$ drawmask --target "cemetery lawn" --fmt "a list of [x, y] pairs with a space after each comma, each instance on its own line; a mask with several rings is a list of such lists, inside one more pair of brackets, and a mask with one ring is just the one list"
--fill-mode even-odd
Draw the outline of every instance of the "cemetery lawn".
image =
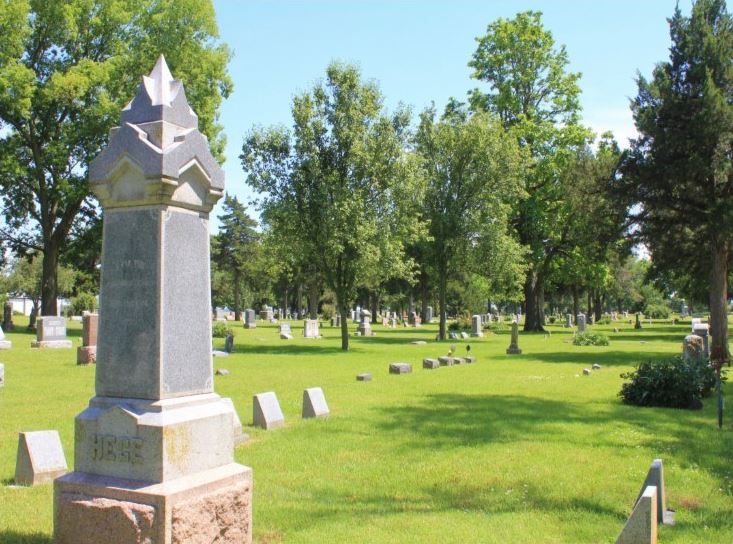
[[[659, 543], [729, 543], [733, 542], [733, 409], [729, 409], [723, 431], [717, 429], [715, 401], [707, 398], [703, 411], [629, 407], [619, 402], [620, 375], [641, 359], [678, 353], [690, 323], [674, 326], [664, 321], [636, 332], [631, 324], [590, 327], [609, 334], [608, 347], [577, 347], [569, 344], [569, 330], [550, 325], [551, 335], [520, 334], [521, 355], [506, 356], [510, 332], [451, 342], [435, 343], [436, 325], [393, 330], [374, 325], [376, 338], [351, 338], [351, 352], [342, 353], [337, 329], [325, 326], [320, 340], [303, 340], [298, 322], [293, 322], [294, 341], [279, 340], [276, 326], [258, 322], [257, 329], [247, 330], [235, 323], [235, 351], [229, 358], [214, 358], [214, 368], [227, 368], [231, 374], [214, 379], [217, 393], [232, 398], [251, 440], [236, 449], [236, 459], [254, 469], [254, 542], [265, 544], [424, 543], [613, 543], [620, 532], [653, 458], [664, 459], [668, 507], [676, 510], [677, 526], [660, 528]], [[73, 464], [73, 417], [84, 409], [94, 390], [94, 368], [75, 365], [76, 350], [31, 350], [32, 335], [21, 331], [7, 334], [14, 349], [0, 353], [0, 362], [5, 363], [6, 386], [0, 389], [0, 543], [50, 544], [52, 528], [52, 485], [21, 489], [13, 486], [18, 431], [59, 429], [70, 469]], [[286, 418], [286, 428], [266, 432], [252, 427], [252, 394], [275, 390]], [[332, 413], [327, 420], [301, 420], [302, 389], [321, 385]], [[461, 356], [469, 343], [478, 363], [423, 371], [421, 358], [445, 355], [452, 342]], [[412, 362], [413, 374], [388, 375], [389, 362]], [[75, 348], [80, 342], [80, 323], [68, 323]], [[356, 382], [356, 373], [372, 372], [373, 382]], [[595, 362], [603, 366], [587, 377], [581, 373]], [[426, 340], [428, 345], [410, 345], [411, 340]], [[724, 386], [730, 397], [733, 385]], [[220, 350], [224, 339], [215, 339]]]

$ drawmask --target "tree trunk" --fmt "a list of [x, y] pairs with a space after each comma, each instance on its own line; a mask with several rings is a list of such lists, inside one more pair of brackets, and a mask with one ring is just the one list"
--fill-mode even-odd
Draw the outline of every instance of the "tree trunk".
[[240, 272], [235, 270], [233, 277], [234, 281], [234, 304], [235, 322], [239, 322], [241, 315], [241, 289]]
[[525, 311], [525, 321], [523, 331], [528, 332], [536, 331], [544, 333], [544, 279], [541, 273], [532, 270], [528, 272], [524, 287]]
[[297, 286], [295, 308], [298, 314], [298, 318], [302, 318], [303, 314], [302, 304], [303, 290], [302, 283], [298, 282]]
[[52, 239], [44, 242], [43, 264], [42, 269], [41, 302], [41, 316], [55, 316], [58, 312], [57, 298], [58, 294], [57, 281], [57, 273], [59, 258], [59, 247]]
[[438, 267], [439, 281], [439, 311], [440, 315], [439, 322], [439, 340], [446, 340], [446, 302], [447, 280], [447, 265], [443, 267], [441, 262], [441, 266]]
[[727, 337], [727, 284], [729, 251], [726, 241], [714, 240], [712, 244], [712, 265], [710, 275], [710, 311], [711, 321], [710, 325], [712, 338], [711, 351], [711, 360], [721, 365], [729, 360], [729, 355]]
[[349, 329], [348, 331], [349, 320], [348, 309], [350, 306], [349, 302], [343, 300], [343, 293], [341, 296], [337, 291], [336, 295], [337, 303], [337, 307], [341, 313], [341, 346], [342, 350], [347, 351], [349, 350]]
[[429, 290], [427, 273], [425, 271], [423, 266], [420, 275], [420, 287], [421, 309], [421, 318], [424, 323], [428, 322], [427, 321], [427, 308], [429, 304], [428, 297], [429, 299]]
[[587, 309], [586, 314], [589, 318], [592, 313], [592, 308], [593, 308], [592, 304], [593, 296], [593, 290], [589, 288], [587, 295]]
[[310, 319], [318, 319], [318, 301], [320, 293], [319, 286], [315, 282], [309, 285], [308, 292], [308, 307], [310, 315]]
[[30, 313], [29, 320], [28, 331], [36, 331], [36, 325], [38, 310], [38, 304], [35, 300]]
[[596, 323], [600, 320], [602, 316], [602, 297], [596, 290], [594, 298], [594, 311]]
[[286, 277], [283, 283], [282, 300], [281, 304], [282, 312], [283, 319], [286, 318], [288, 310], [288, 297], [289, 283]]
[[573, 285], [572, 289], [573, 303], [573, 320], [578, 315], [579, 311], [579, 293], [577, 285]]
[[378, 292], [370, 293], [370, 300], [371, 320], [372, 324], [377, 324], [377, 317], [380, 297]]

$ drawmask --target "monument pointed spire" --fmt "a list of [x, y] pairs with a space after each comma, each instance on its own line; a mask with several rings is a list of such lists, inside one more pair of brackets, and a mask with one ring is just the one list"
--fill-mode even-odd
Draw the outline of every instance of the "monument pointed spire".
[[149, 75], [143, 78], [145, 89], [153, 106], [170, 106], [180, 87], [180, 82], [174, 80], [163, 55], [161, 54], [153, 69]]

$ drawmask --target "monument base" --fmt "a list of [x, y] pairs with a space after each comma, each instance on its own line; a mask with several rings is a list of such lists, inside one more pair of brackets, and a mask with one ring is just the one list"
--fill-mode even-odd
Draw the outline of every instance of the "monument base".
[[477, 333], [473, 333], [472, 332], [471, 337], [484, 337], [484, 334], [481, 332]]
[[507, 354], [521, 354], [522, 352], [522, 350], [517, 347], [509, 347], [506, 351]]
[[252, 468], [232, 463], [221, 467], [157, 484], [100, 476], [78, 472], [71, 473], [54, 480], [54, 543], [59, 544], [188, 544], [194, 543], [247, 544], [252, 543]]
[[96, 346], [83, 346], [78, 348], [77, 349], [77, 364], [79, 365], [92, 364], [96, 363]]
[[1, 341], [0, 342], [0, 350], [7, 350], [12, 348], [12, 342], [7, 340], [3, 340]]
[[31, 348], [72, 348], [72, 340], [47, 340], [45, 341], [31, 341]]
[[256, 328], [256, 324], [250, 323], [245, 323], [244, 326], [244, 328], [249, 329], [254, 329]]

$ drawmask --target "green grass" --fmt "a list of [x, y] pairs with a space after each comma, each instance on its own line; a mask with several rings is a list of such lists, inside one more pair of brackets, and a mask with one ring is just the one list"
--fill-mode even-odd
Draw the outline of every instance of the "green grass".
[[[258, 329], [247, 330], [235, 325], [235, 354], [213, 361], [231, 372], [215, 379], [216, 392], [232, 397], [251, 440], [236, 449], [236, 460], [254, 468], [254, 538], [259, 543], [541, 543], [613, 543], [620, 531], [653, 458], [664, 458], [668, 505], [677, 511], [677, 526], [660, 528], [660, 543], [730, 543], [733, 539], [732, 411], [722, 431], [717, 430], [714, 400], [708, 399], [702, 412], [624, 406], [616, 397], [622, 382], [619, 376], [640, 359], [677, 353], [690, 325], [656, 324], [636, 332], [629, 323], [590, 327], [610, 336], [609, 347], [573, 347], [568, 329], [551, 325], [552, 335], [519, 335], [523, 355], [506, 356], [509, 333], [442, 343], [433, 342], [436, 326], [391, 330], [375, 325], [376, 338], [352, 338], [352, 351], [342, 353], [337, 329], [322, 327], [323, 340], [303, 340], [293, 321], [295, 341], [279, 341], [276, 326], [258, 324]], [[31, 334], [8, 333], [15, 346], [0, 356], [6, 367], [6, 386], [0, 390], [0, 543], [49, 544], [52, 527], [52, 485], [20, 489], [12, 486], [18, 430], [59, 429], [69, 463], [73, 464], [73, 420], [93, 394], [94, 368], [75, 365], [75, 350], [30, 350]], [[286, 428], [268, 432], [251, 428], [253, 393], [276, 391], [288, 423]], [[332, 416], [324, 421], [300, 419], [303, 388], [323, 386]], [[429, 371], [421, 368], [422, 357], [444, 355], [453, 342], [461, 355], [469, 343], [478, 363]], [[411, 361], [414, 373], [400, 376], [387, 374], [389, 362]], [[355, 382], [358, 372], [373, 372], [373, 382]], [[585, 378], [581, 370], [598, 362], [604, 367]], [[79, 339], [79, 323], [70, 323], [70, 334]], [[427, 340], [428, 345], [409, 345], [416, 339]]]

